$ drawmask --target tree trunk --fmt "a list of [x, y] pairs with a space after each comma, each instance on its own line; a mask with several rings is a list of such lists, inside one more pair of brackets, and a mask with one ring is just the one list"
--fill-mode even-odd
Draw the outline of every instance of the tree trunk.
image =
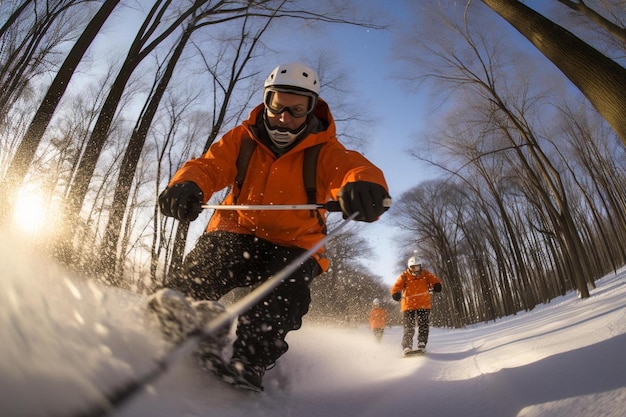
[[[62, 97], [76, 68], [103, 25], [119, 2], [119, 0], [107, 0], [91, 20], [69, 53], [56, 75], [25, 134], [7, 170], [7, 174], [0, 185], [0, 200], [9, 201], [9, 206], [2, 206], [10, 212], [12, 205], [14, 190], [18, 189], [25, 177], [28, 169], [34, 158], [37, 148]], [[0, 214], [0, 219], [4, 218]]]
[[[137, 167], [146, 139], [148, 132], [165, 91], [170, 81], [177, 63], [192, 33], [194, 24], [193, 22], [187, 31], [185, 30], [169, 61], [165, 70], [146, 106], [145, 111], [141, 117], [138, 127], [134, 130], [122, 161], [110, 213], [101, 247], [102, 256], [99, 269], [101, 273], [113, 272], [117, 269], [112, 266], [116, 263], [116, 252], [122, 226], [122, 221], [127, 204], [128, 198]], [[108, 281], [112, 281], [114, 275], [108, 274]]]
[[133, 72], [146, 56], [168, 37], [193, 12], [207, 0], [198, 0], [187, 9], [183, 10], [178, 18], [157, 35], [155, 33], [172, 0], [157, 0], [146, 18], [132, 44], [125, 60], [118, 74], [104, 103], [85, 150], [77, 169], [70, 193], [68, 204], [68, 215], [78, 215], [88, 192], [88, 188], [102, 150], [108, 136], [110, 127], [119, 105], [120, 100], [127, 84]]
[[184, 258], [184, 251], [186, 244], [190, 222], [178, 222], [172, 255], [169, 268], [166, 274], [165, 283], [168, 286], [168, 277], [172, 277], [181, 272]]
[[536, 12], [519, 1], [501, 0], [483, 0], [481, 1], [498, 14], [514, 27], [524, 36], [543, 54], [562, 71], [567, 78], [581, 91], [615, 131], [626, 146], [626, 69], [604, 55], [565, 29]]

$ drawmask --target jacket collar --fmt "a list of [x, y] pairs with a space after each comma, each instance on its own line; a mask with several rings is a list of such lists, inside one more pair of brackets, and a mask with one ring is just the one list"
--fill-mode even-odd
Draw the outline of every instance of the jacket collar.
[[263, 113], [265, 108], [263, 103], [255, 107], [250, 114], [248, 119], [243, 122], [242, 126], [248, 130], [252, 136], [276, 154], [282, 154], [297, 147], [301, 144], [305, 143], [304, 147], [308, 147], [327, 140], [327, 137], [336, 137], [336, 128], [333, 117], [327, 103], [319, 97], [315, 108], [309, 117], [308, 125], [301, 137], [290, 146], [277, 152], [276, 148], [272, 146], [271, 141], [267, 135], [263, 123]]

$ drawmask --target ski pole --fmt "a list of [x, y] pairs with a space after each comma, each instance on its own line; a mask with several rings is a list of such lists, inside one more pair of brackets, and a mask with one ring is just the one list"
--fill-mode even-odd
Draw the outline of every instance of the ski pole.
[[[244, 211], [253, 210], [311, 210], [324, 209], [330, 212], [341, 212], [341, 208], [338, 201], [328, 201], [330, 202], [315, 204], [298, 204], [290, 205], [286, 204], [282, 205], [279, 204], [275, 205], [270, 204], [262, 205], [210, 205], [206, 204], [201, 206], [202, 209], [229, 210], [240, 210]], [[391, 205], [391, 198], [385, 198], [383, 201], [383, 207], [389, 208]]]
[[417, 293], [419, 294], [413, 294], [408, 296], [404, 296], [401, 298], [409, 298], [425, 295], [430, 293], [430, 291], [426, 291], [428, 292]]
[[105, 394], [104, 401], [93, 406], [87, 411], [78, 413], [74, 417], [91, 417], [104, 416], [117, 410], [149, 384], [151, 384], [166, 372], [179, 358], [192, 353], [197, 346], [199, 342], [214, 335], [218, 329], [240, 316], [264, 298], [287, 278], [293, 272], [319, 249], [334, 237], [340, 229], [344, 227], [347, 223], [357, 217], [360, 213], [356, 212], [344, 220], [311, 248], [306, 251], [273, 276], [269, 277], [265, 282], [212, 320], [203, 328], [190, 333], [187, 338], [173, 348], [158, 361], [154, 367], [146, 372], [141, 376], [126, 383], [109, 394]]

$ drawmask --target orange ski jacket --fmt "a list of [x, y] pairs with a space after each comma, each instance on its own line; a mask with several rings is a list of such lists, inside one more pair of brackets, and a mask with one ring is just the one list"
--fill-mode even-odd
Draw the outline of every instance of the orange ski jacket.
[[424, 268], [418, 275], [413, 275], [408, 268], [400, 275], [390, 290], [391, 294], [402, 292], [401, 311], [424, 309], [431, 309], [431, 298], [430, 291], [436, 283], [441, 283], [440, 279]]
[[370, 311], [369, 318], [370, 330], [379, 329], [383, 329], [386, 327], [387, 319], [387, 314], [385, 309], [381, 307], [373, 307]]
[[[218, 142], [214, 143], [202, 157], [188, 160], [176, 173], [168, 185], [190, 181], [198, 185], [202, 191], [206, 202], [214, 193], [228, 187], [232, 188], [221, 204], [238, 204], [247, 205], [286, 204], [290, 205], [307, 203], [303, 174], [304, 149], [322, 143], [317, 162], [316, 183], [317, 202], [322, 203], [336, 198], [341, 187], [347, 183], [357, 181], [367, 181], [380, 184], [388, 191], [383, 172], [358, 152], [346, 149], [337, 139], [334, 121], [327, 104], [319, 98], [313, 114], [329, 125], [325, 130], [308, 135], [293, 148], [278, 157], [256, 136], [254, 126], [264, 108], [262, 104], [253, 109], [248, 119], [225, 134]], [[216, 210], [210, 220], [206, 231], [220, 230], [243, 234], [250, 234], [280, 245], [310, 249], [324, 236], [325, 227], [313, 212], [305, 210], [260, 210], [252, 211]], [[237, 170], [237, 160], [242, 142], [246, 137], [258, 142], [249, 161], [245, 178], [239, 191], [235, 181]], [[315, 256], [323, 271], [328, 269], [329, 263], [324, 255], [325, 249], [321, 248]], [[326, 210], [320, 209], [321, 218], [325, 224]]]

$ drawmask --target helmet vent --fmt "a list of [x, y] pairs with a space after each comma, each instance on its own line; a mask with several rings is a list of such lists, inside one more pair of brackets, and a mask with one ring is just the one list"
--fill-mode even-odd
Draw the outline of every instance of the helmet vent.
[[295, 90], [301, 90], [311, 92], [314, 96], [315, 100], [320, 93], [320, 85], [318, 77], [314, 70], [299, 63], [281, 64], [273, 70], [269, 75], [264, 84], [265, 89], [270, 87], [291, 88]]

